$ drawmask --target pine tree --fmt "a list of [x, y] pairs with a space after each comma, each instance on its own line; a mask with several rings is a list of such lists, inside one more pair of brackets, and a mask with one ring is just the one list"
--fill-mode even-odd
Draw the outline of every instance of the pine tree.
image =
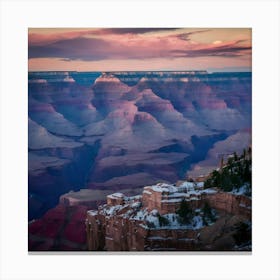
[[180, 204], [180, 206], [178, 210], [175, 213], [179, 215], [179, 219], [180, 223], [184, 224], [189, 223], [193, 215], [192, 210], [189, 206], [185, 199], [183, 199]]

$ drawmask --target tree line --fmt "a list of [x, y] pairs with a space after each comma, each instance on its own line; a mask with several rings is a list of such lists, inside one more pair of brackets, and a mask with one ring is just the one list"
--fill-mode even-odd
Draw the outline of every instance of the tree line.
[[250, 195], [251, 191], [252, 177], [252, 161], [251, 148], [249, 147], [248, 149], [244, 149], [242, 154], [239, 156], [235, 153], [227, 159], [227, 163], [222, 165], [219, 169], [213, 171], [205, 182], [204, 185], [205, 188], [210, 188], [214, 187], [219, 188], [224, 191], [229, 192], [233, 190], [239, 190], [239, 188], [245, 185], [247, 189], [247, 195]]

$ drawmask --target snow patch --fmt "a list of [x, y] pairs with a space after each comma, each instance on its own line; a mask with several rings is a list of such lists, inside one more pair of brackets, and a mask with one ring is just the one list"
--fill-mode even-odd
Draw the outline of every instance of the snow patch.
[[212, 194], [218, 193], [217, 192], [217, 191], [213, 189], [212, 189], [208, 188], [210, 189], [205, 189], [201, 191], [201, 193]]
[[99, 213], [98, 212], [97, 210], [91, 210], [87, 211], [87, 214], [91, 216], [95, 216]]
[[231, 193], [237, 195], [246, 195], [246, 193], [248, 193], [249, 186], [245, 184], [245, 185], [242, 186], [238, 189], [233, 189]]

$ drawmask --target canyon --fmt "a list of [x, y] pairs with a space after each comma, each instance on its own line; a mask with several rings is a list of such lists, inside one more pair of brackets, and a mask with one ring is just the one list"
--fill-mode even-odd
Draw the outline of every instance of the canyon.
[[[251, 251], [251, 208], [252, 204], [251, 197], [244, 193], [244, 188], [240, 188], [238, 191], [224, 192], [217, 188], [204, 188], [204, 182], [179, 181], [175, 184], [160, 183], [142, 188], [141, 194], [128, 197], [122, 193], [114, 193], [106, 192], [106, 201], [102, 200], [104, 192], [88, 189], [82, 189], [76, 192], [71, 191], [61, 196], [57, 206], [49, 210], [40, 219], [32, 220], [29, 224], [29, 234], [28, 243], [29, 251], [162, 251]], [[186, 220], [182, 219], [180, 212], [183, 203], [187, 203], [187, 208], [191, 216]], [[246, 227], [245, 231], [240, 230], [240, 226]], [[238, 235], [243, 241], [238, 243]]]
[[[127, 196], [141, 194], [142, 187], [162, 182], [171, 183], [181, 179], [203, 176], [216, 167], [222, 156], [241, 151], [251, 143], [251, 73], [209, 73], [205, 71], [154, 71], [145, 72], [29, 72], [28, 85], [28, 185], [29, 221], [41, 218], [58, 205], [60, 196], [72, 190], [89, 189], [98, 192], [95, 200], [104, 203], [109, 193], [122, 192]], [[54, 216], [65, 215], [60, 205]], [[66, 206], [65, 207], [88, 207], [84, 205]]]
[[[251, 241], [252, 171], [252, 150], [250, 146], [240, 155], [234, 154], [222, 159], [219, 166], [206, 176], [191, 181], [181, 180], [175, 184], [161, 183], [145, 186], [139, 195], [140, 190], [135, 190], [135, 196], [127, 196], [120, 192], [113, 193], [102, 190], [82, 189], [76, 192], [72, 191], [60, 196], [59, 203], [56, 207], [50, 210], [40, 219], [33, 220], [29, 224], [29, 250], [34, 251], [83, 251], [87, 249], [93, 251], [209, 251], [251, 251]], [[101, 200], [106, 192], [106, 201]]]

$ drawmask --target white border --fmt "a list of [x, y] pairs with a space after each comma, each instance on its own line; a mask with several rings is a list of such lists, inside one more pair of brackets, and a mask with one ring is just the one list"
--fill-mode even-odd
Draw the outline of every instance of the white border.
[[[273, 1], [162, 1], [102, 1], [7, 1], [1, 2], [1, 127], [1, 205], [0, 279], [6, 279], [123, 279], [224, 279], [280, 279], [279, 262], [279, 185], [279, 59], [279, 1]], [[28, 27], [102, 27], [253, 27], [253, 186], [254, 190], [253, 211], [253, 255], [162, 255], [156, 256], [144, 255], [108, 255], [28, 255], [27, 248], [27, 31]]]

